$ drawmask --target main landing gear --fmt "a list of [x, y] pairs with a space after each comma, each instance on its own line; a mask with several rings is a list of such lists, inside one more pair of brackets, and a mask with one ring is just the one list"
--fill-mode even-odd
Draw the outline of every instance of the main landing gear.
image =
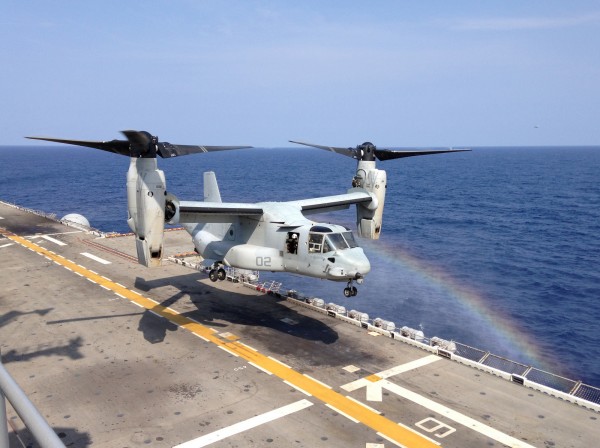
[[213, 265], [209, 273], [209, 279], [213, 282], [226, 280], [226, 272], [221, 265]]

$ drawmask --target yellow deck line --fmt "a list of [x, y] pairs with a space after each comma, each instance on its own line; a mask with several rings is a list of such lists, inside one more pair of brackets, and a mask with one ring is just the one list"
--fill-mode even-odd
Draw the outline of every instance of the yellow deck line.
[[284, 380], [343, 413], [357, 420], [390, 440], [408, 448], [437, 448], [438, 446], [426, 438], [408, 430], [360, 404], [272, 358], [250, 349], [238, 341], [227, 341], [220, 338], [213, 330], [161, 305], [154, 301], [101, 276], [82, 266], [53, 254], [48, 250], [25, 239], [5, 231], [1, 231], [5, 236], [15, 242], [44, 256], [102, 286], [126, 298], [137, 305], [168, 319], [179, 326], [208, 341], [235, 354]]

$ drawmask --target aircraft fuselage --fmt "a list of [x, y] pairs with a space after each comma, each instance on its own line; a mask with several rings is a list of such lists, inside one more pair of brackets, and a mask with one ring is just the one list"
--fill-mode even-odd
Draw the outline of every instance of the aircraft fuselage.
[[360, 279], [370, 271], [370, 264], [362, 248], [357, 245], [350, 230], [340, 225], [314, 222], [304, 217], [300, 211], [292, 206], [282, 203], [259, 203], [265, 212], [260, 218], [248, 217], [238, 217], [231, 223], [186, 224], [185, 227], [192, 236], [196, 250], [206, 259], [221, 262], [225, 265], [243, 269], [279, 272], [286, 272], [337, 281], [345, 281]]

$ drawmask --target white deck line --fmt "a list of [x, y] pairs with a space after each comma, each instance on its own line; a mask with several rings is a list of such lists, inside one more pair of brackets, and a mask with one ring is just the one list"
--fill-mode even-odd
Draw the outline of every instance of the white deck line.
[[358, 420], [343, 412], [328, 403], [325, 403], [325, 407], [326, 406], [331, 409], [335, 412], [345, 417], [355, 423], [359, 423], [359, 420]]
[[282, 381], [289, 386], [306, 395], [310, 397], [312, 395], [301, 388], [297, 386], [286, 380]]
[[84, 252], [80, 254], [89, 258], [102, 264], [110, 264], [112, 263], [108, 261], [89, 253], [85, 252]]
[[67, 244], [61, 241], [51, 237], [47, 235], [42, 235], [41, 237], [48, 241], [49, 241], [60, 246], [66, 246]]
[[1, 248], [3, 248], [8, 247], [14, 244], [15, 243], [7, 243], [9, 244], [5, 244], [1, 246], [0, 247]]
[[243, 432], [266, 423], [273, 421], [312, 406], [313, 403], [305, 399], [303, 399], [296, 402], [237, 423], [228, 427], [220, 429], [214, 432], [175, 446], [174, 448], [201, 448], [229, 437]]
[[256, 364], [251, 361], [248, 361], [249, 364], [258, 369], [269, 375], [272, 375], [272, 372], [269, 371]]

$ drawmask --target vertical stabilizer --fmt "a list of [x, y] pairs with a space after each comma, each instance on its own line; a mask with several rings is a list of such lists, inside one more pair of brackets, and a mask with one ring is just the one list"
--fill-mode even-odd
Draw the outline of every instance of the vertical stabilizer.
[[215, 173], [211, 171], [204, 173], [204, 202], [222, 202], [220, 193]]

